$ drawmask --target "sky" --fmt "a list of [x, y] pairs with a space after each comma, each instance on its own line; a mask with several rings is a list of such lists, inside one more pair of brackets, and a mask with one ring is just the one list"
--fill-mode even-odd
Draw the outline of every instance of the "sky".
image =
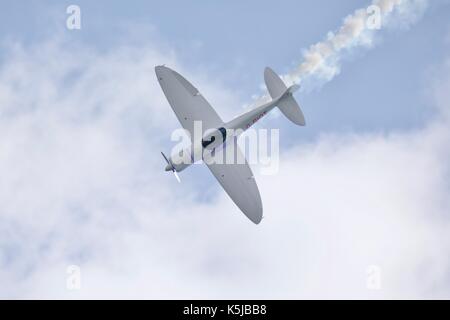
[[[284, 76], [299, 67], [311, 46], [330, 38], [358, 8], [367, 8], [372, 2], [360, 0], [276, 1], [76, 1], [20, 1], [2, 1], [0, 26], [0, 298], [77, 298], [202, 299], [228, 298], [249, 299], [351, 298], [384, 299], [450, 298], [450, 19], [450, 1], [410, 0], [377, 31], [366, 35], [371, 43], [350, 42], [348, 48], [333, 56], [337, 72], [330, 78], [309, 82], [296, 96], [306, 117], [306, 127], [296, 127], [277, 111], [260, 121], [256, 128], [280, 129], [279, 171], [273, 175], [261, 175], [258, 165], [252, 166], [264, 205], [264, 220], [257, 226], [248, 221], [222, 190], [204, 165], [195, 165], [181, 173], [181, 185], [167, 172], [159, 151], [169, 151], [174, 144], [170, 135], [179, 125], [154, 76], [154, 65], [167, 64], [191, 80], [225, 120], [231, 119], [263, 93], [263, 70], [268, 65]], [[66, 29], [67, 7], [73, 3], [81, 8], [81, 30]], [[76, 266], [80, 286], [72, 289], [67, 282], [73, 279], [72, 266]]]

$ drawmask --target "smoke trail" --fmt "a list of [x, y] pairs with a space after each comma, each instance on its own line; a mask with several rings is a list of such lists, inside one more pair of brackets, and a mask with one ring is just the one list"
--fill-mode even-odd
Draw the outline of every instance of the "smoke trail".
[[360, 47], [372, 47], [376, 31], [391, 24], [404, 25], [414, 22], [423, 12], [426, 6], [426, 0], [374, 0], [369, 8], [359, 9], [345, 18], [341, 27], [335, 32], [329, 32], [325, 40], [317, 43], [313, 45], [303, 53], [303, 62], [288, 74], [284, 76], [284, 80], [289, 83], [310, 80], [308, 78], [312, 77], [315, 84], [311, 83], [308, 85], [319, 86], [333, 79], [340, 71], [340, 63], [343, 55], [350, 50]]
[[[340, 71], [342, 58], [356, 49], [361, 48], [369, 48], [373, 47], [376, 33], [381, 29], [389, 27], [407, 27], [419, 19], [426, 9], [428, 0], [373, 0], [369, 7], [356, 10], [353, 14], [346, 17], [338, 30], [334, 32], [330, 31], [324, 40], [312, 45], [303, 52], [302, 62], [294, 69], [282, 77], [288, 86], [294, 83], [301, 83], [302, 91], [308, 91], [319, 88], [324, 84], [332, 80]], [[270, 98], [266, 95], [256, 99], [253, 104], [258, 104], [267, 102]]]

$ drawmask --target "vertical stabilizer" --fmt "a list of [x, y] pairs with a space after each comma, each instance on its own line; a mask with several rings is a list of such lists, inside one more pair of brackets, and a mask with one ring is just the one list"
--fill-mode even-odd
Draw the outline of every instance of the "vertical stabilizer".
[[305, 125], [305, 121], [304, 116], [298, 104], [294, 98], [293, 93], [298, 87], [296, 84], [288, 88], [286, 86], [280, 77], [270, 68], [266, 66], [264, 73], [264, 77], [267, 89], [273, 100], [278, 100], [277, 106], [280, 110], [289, 120], [298, 125], [303, 126]]

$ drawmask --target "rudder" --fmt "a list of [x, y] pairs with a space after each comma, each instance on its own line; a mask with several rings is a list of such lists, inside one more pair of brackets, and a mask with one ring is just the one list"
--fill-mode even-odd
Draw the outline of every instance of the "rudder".
[[288, 88], [286, 86], [280, 77], [270, 68], [266, 66], [264, 73], [264, 77], [267, 89], [268, 89], [269, 93], [273, 100], [278, 100], [276, 104], [280, 110], [289, 120], [298, 125], [303, 126], [305, 125], [305, 121], [304, 116], [298, 104], [294, 98], [292, 93], [299, 87], [295, 85]]

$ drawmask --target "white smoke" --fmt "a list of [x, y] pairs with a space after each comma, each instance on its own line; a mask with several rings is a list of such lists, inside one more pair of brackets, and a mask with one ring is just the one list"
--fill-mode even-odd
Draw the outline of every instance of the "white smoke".
[[[384, 28], [402, 28], [407, 27], [418, 20], [423, 14], [427, 8], [428, 0], [373, 0], [368, 7], [355, 10], [353, 14], [351, 14], [344, 18], [343, 23], [336, 31], [329, 31], [324, 40], [312, 45], [307, 49], [303, 51], [302, 61], [299, 65], [282, 77], [288, 86], [294, 83], [301, 83], [303, 91], [308, 91], [319, 88], [324, 84], [330, 81], [340, 73], [342, 60], [347, 55], [360, 48], [373, 48], [377, 33]], [[265, 95], [256, 100], [254, 104], [259, 104], [269, 100], [269, 96]]]
[[314, 82], [308, 85], [319, 86], [331, 80], [340, 72], [341, 62], [344, 55], [353, 49], [362, 48], [369, 48], [373, 46], [377, 31], [385, 27], [394, 26], [406, 26], [417, 20], [422, 14], [427, 5], [427, 0], [374, 0], [371, 5], [366, 8], [359, 9], [345, 18], [341, 27], [335, 32], [329, 32], [325, 40], [314, 44], [304, 51], [302, 62], [293, 70], [283, 77], [288, 84], [295, 82]]

